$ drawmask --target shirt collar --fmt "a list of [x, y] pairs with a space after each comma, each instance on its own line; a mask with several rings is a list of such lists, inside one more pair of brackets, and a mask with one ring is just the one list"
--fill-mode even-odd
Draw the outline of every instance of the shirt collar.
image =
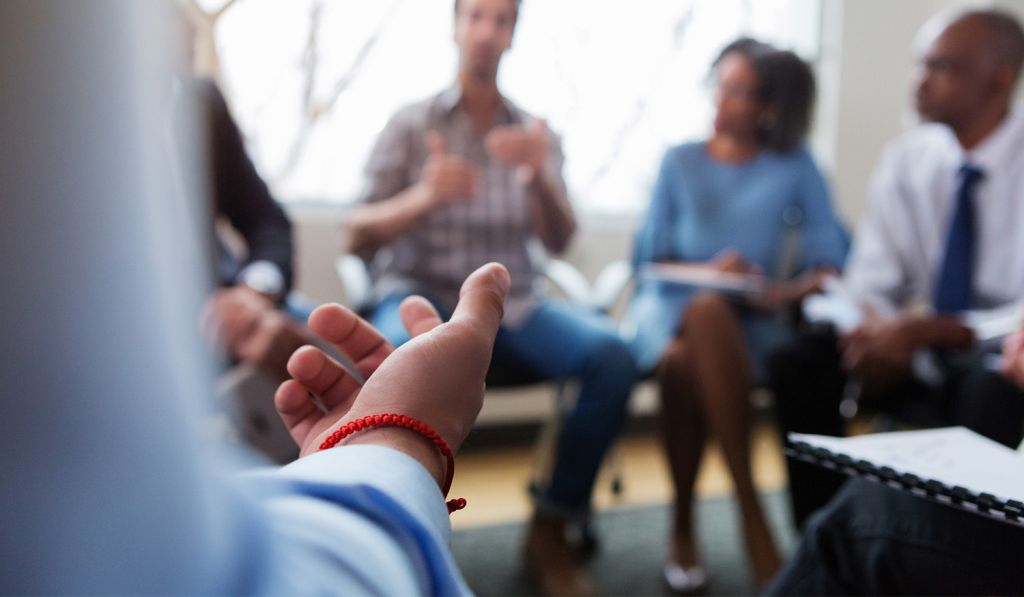
[[1024, 110], [1020, 105], [1014, 104], [1007, 115], [995, 130], [970, 151], [963, 152], [963, 159], [987, 173], [996, 172], [1004, 168], [1008, 160], [1015, 157], [1018, 145], [1016, 141], [1019, 136], [1024, 130]]
[[[440, 93], [437, 98], [436, 103], [446, 117], [451, 114], [459, 107], [463, 94], [462, 89], [458, 82], [456, 82]], [[517, 109], [504, 95], [499, 95], [504, 111], [504, 119], [499, 117], [496, 123], [518, 123], [522, 120]]]

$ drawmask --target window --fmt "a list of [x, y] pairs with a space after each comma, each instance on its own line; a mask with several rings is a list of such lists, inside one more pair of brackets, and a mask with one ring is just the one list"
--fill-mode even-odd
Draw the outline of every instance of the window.
[[[523, 108], [544, 119], [561, 135], [567, 160], [565, 172], [576, 207], [589, 212], [628, 214], [643, 210], [662, 154], [669, 145], [706, 135], [711, 117], [707, 80], [709, 63], [724, 44], [741, 35], [754, 35], [814, 59], [818, 47], [820, 0], [539, 0], [524, 1], [513, 47], [504, 62], [499, 81], [504, 92]], [[377, 134], [395, 109], [439, 91], [454, 80], [456, 55], [452, 40], [452, 0], [396, 0], [373, 2], [348, 0], [242, 0], [226, 8], [214, 27], [216, 58], [222, 84], [260, 170], [282, 201], [352, 202], [362, 187], [362, 167]], [[209, 12], [223, 7], [224, 0], [200, 2]]]

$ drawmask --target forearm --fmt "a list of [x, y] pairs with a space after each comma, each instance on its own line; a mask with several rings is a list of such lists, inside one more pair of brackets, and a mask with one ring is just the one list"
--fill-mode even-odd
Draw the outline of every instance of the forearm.
[[975, 342], [973, 331], [954, 318], [940, 316], [934, 317], [922, 317], [908, 321], [907, 325], [914, 343], [918, 348], [936, 348], [962, 350], [969, 349]]
[[378, 202], [363, 205], [354, 210], [343, 225], [345, 232], [345, 242], [343, 248], [344, 252], [364, 255], [369, 254], [386, 245], [411, 228], [431, 209], [432, 203], [428, 192], [421, 185], [414, 185], [395, 196]]
[[550, 252], [557, 254], [565, 251], [576, 228], [576, 220], [570, 203], [560, 185], [553, 180], [550, 175], [543, 171], [533, 175], [528, 184], [528, 190], [530, 194], [530, 212], [531, 222], [534, 232]]

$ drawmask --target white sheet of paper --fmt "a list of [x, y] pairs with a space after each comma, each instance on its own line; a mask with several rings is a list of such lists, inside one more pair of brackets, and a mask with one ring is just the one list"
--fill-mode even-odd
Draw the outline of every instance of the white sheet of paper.
[[767, 290], [768, 280], [763, 275], [730, 273], [715, 271], [709, 268], [675, 263], [653, 263], [642, 266], [638, 272], [639, 277], [655, 279], [662, 281], [712, 290], [740, 297], [749, 300], [755, 300], [761, 298]]
[[847, 333], [858, 327], [863, 321], [865, 314], [837, 276], [827, 276], [824, 281], [824, 293], [808, 296], [803, 302], [802, 308], [805, 318], [811, 323], [826, 323], [834, 325], [839, 332]]
[[1019, 330], [1024, 319], [1024, 304], [1016, 303], [1007, 306], [985, 311], [968, 311], [964, 317], [964, 324], [973, 330], [977, 339], [982, 342], [999, 342], [1007, 336]]
[[920, 431], [881, 433], [846, 438], [792, 433], [789, 438], [795, 442], [805, 442], [813, 446], [824, 448], [836, 454], [844, 454], [856, 460], [866, 460], [878, 467], [887, 466], [900, 473], [910, 473], [927, 480], [933, 479], [950, 486], [961, 486], [975, 493], [989, 493], [1003, 500], [1024, 500], [1024, 454], [1001, 445], [962, 427], [953, 427]]

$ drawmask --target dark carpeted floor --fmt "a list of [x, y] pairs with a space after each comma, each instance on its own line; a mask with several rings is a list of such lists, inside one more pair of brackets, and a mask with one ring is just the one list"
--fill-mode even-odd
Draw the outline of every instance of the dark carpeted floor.
[[[669, 595], [661, 579], [661, 567], [665, 554], [665, 542], [670, 513], [665, 505], [616, 510], [599, 515], [594, 524], [601, 543], [600, 550], [589, 565], [599, 593], [606, 595]], [[452, 544], [454, 554], [471, 588], [480, 595], [528, 595], [536, 592], [523, 570], [520, 557], [523, 524], [507, 524], [460, 531], [454, 534]], [[712, 578], [707, 595], [745, 595], [753, 592], [740, 539], [736, 507], [732, 499], [715, 499], [701, 502], [697, 513], [702, 549]], [[791, 553], [795, 542], [784, 493], [763, 495], [763, 501], [784, 554]]]

